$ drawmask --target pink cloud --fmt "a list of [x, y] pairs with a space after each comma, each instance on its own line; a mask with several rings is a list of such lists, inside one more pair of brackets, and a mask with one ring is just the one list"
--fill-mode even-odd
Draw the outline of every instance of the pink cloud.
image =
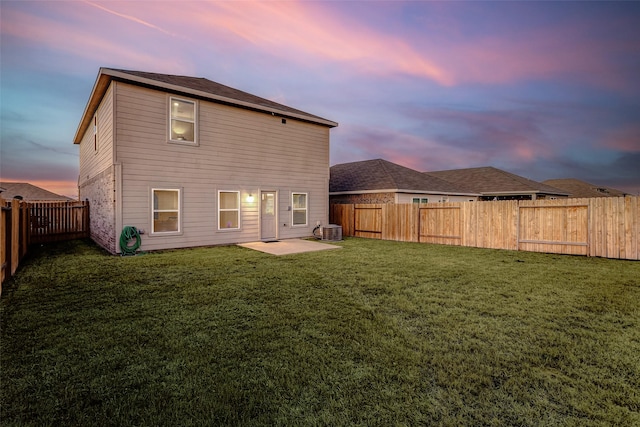
[[536, 158], [538, 154], [537, 151], [532, 144], [528, 143], [516, 145], [513, 151], [516, 158], [522, 161], [527, 162], [533, 162]]
[[[193, 61], [186, 52], [201, 45], [203, 55], [211, 55], [213, 50], [234, 49], [237, 57], [242, 57], [242, 50], [253, 48], [286, 62], [293, 61], [310, 66], [336, 67], [335, 72], [347, 70], [356, 73], [390, 77], [401, 74], [419, 77], [447, 86], [469, 83], [489, 84], [569, 76], [580, 80], [619, 89], [629, 82], [608, 58], [613, 54], [637, 51], [638, 43], [621, 45], [591, 34], [593, 22], [577, 22], [539, 29], [524, 30], [511, 36], [477, 36], [472, 39], [453, 29], [443, 34], [434, 23], [413, 34], [408, 30], [396, 35], [367, 24], [333, 4], [297, 1], [283, 2], [247, 1], [237, 2], [160, 2], [151, 9], [146, 2], [108, 2], [82, 1], [44, 4], [52, 10], [51, 17], [23, 12], [10, 8], [3, 9], [3, 32], [103, 63], [115, 62], [131, 67], [189, 74], [193, 69]], [[465, 25], [464, 21], [449, 20], [447, 25]], [[438, 5], [435, 10], [447, 9], [448, 5]]]
[[538, 158], [551, 158], [556, 154], [556, 150], [560, 148], [557, 143], [548, 139], [541, 130], [547, 126], [548, 117], [543, 114], [511, 111], [468, 111], [446, 110], [434, 110], [416, 113], [416, 118], [421, 118], [425, 121], [433, 121], [449, 130], [440, 138], [450, 146], [463, 147], [468, 151], [481, 153], [489, 161], [508, 159], [519, 162], [531, 162]]
[[381, 157], [408, 167], [423, 171], [493, 165], [532, 165], [540, 161], [550, 161], [562, 152], [564, 145], [548, 137], [542, 129], [546, 129], [549, 116], [525, 112], [432, 110], [419, 111], [413, 110], [410, 116], [418, 123], [424, 124], [420, 128], [403, 130], [345, 123], [332, 136], [332, 163], [340, 163]]
[[[593, 26], [602, 23], [571, 21], [554, 26], [523, 30], [509, 34], [477, 36], [473, 39], [453, 37], [440, 41], [440, 46], [426, 44], [424, 48], [433, 52], [433, 60], [449, 72], [454, 83], [479, 83], [488, 84], [509, 83], [534, 79], [570, 78], [581, 82], [618, 90], [622, 90], [630, 85], [629, 76], [611, 59], [637, 54], [640, 44], [632, 41], [622, 43], [614, 38], [606, 38], [593, 32]], [[606, 23], [614, 29], [616, 23]]]
[[[2, 35], [15, 37], [40, 46], [45, 46], [54, 51], [58, 51], [73, 55], [102, 64], [127, 64], [132, 67], [164, 69], [171, 69], [175, 72], [185, 69], [178, 64], [169, 62], [163, 57], [150, 53], [140, 37], [138, 43], [126, 43], [122, 40], [128, 38], [123, 34], [109, 36], [93, 27], [87, 26], [86, 22], [95, 21], [95, 15], [88, 21], [86, 6], [68, 2], [54, 3], [56, 15], [45, 17], [15, 9], [3, 9]], [[77, 68], [77, 64], [66, 64], [58, 62], [47, 66]], [[65, 20], [59, 19], [60, 15], [66, 16]], [[135, 36], [130, 30], [128, 37]]]
[[[329, 61], [348, 66], [362, 72], [385, 75], [399, 71], [428, 78], [444, 84], [450, 83], [445, 73], [399, 38], [389, 38], [352, 21], [345, 20], [312, 3], [304, 2], [160, 2], [151, 9], [146, 2], [124, 2], [112, 3], [84, 1], [82, 3], [60, 2], [45, 4], [47, 11], [25, 8], [8, 8], [4, 11], [2, 34], [17, 37], [32, 43], [68, 53], [103, 64], [116, 62], [127, 67], [188, 74], [194, 67], [186, 56], [190, 46], [202, 46], [202, 55], [210, 55], [213, 49], [234, 49], [237, 56], [242, 56], [242, 50], [252, 46], [264, 53], [310, 65]], [[169, 37], [161, 42], [159, 37]]]
[[247, 43], [271, 54], [301, 61], [330, 61], [349, 66], [362, 72], [385, 75], [400, 72], [430, 79], [444, 85], [451, 84], [450, 76], [440, 67], [418, 52], [402, 39], [384, 34], [366, 27], [354, 20], [345, 18], [317, 4], [309, 2], [222, 2], [189, 4], [190, 8], [182, 12], [182, 19], [186, 15], [197, 31], [215, 36], [222, 29]]
[[635, 153], [640, 152], [640, 125], [631, 125], [623, 128], [617, 129], [609, 134], [606, 138], [603, 144], [606, 148], [623, 151], [629, 153]]
[[624, 44], [593, 35], [593, 22], [570, 22], [551, 27], [523, 30], [510, 36], [479, 36], [472, 39], [451, 33], [445, 38], [433, 35], [428, 27], [418, 34], [391, 35], [378, 28], [369, 27], [356, 18], [340, 13], [340, 9], [310, 2], [219, 2], [200, 7], [189, 19], [210, 34], [216, 33], [223, 29], [249, 44], [274, 55], [288, 58], [297, 57], [301, 61], [332, 61], [352, 68], [358, 72], [389, 77], [395, 74], [405, 74], [425, 78], [446, 86], [467, 83], [501, 83], [532, 79], [545, 79], [559, 77], [569, 77], [595, 84], [619, 89], [628, 83], [617, 67], [609, 59], [611, 55], [629, 53], [638, 49], [638, 44], [631, 42]]
[[78, 187], [76, 181], [37, 181], [32, 180], [28, 181], [33, 185], [46, 189], [60, 195], [62, 195], [73, 198], [78, 198]]
[[[490, 161], [490, 157], [480, 151], [449, 144], [445, 141], [439, 141], [426, 137], [422, 137], [398, 130], [387, 128], [375, 128], [370, 126], [346, 125], [341, 128], [342, 133], [339, 139], [332, 138], [332, 164], [380, 158], [420, 171], [447, 169], [468, 167], [470, 163], [484, 165]], [[341, 143], [345, 140], [347, 148], [343, 148]]]

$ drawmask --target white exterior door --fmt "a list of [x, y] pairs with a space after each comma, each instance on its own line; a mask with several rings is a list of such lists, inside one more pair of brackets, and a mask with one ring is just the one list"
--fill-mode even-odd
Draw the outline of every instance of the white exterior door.
[[276, 192], [268, 191], [262, 191], [261, 194], [261, 240], [269, 240], [277, 238], [277, 227], [276, 204]]

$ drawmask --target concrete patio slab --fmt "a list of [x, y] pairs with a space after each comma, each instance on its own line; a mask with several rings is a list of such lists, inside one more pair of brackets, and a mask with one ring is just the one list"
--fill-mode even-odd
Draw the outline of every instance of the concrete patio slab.
[[293, 239], [287, 239], [270, 242], [263, 242], [263, 241], [238, 244], [239, 246], [279, 256], [300, 253], [334, 249], [342, 249], [338, 246], [309, 240]]

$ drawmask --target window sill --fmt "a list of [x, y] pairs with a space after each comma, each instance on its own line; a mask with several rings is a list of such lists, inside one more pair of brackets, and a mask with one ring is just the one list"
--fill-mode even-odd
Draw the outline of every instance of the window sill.
[[169, 232], [151, 232], [149, 233], [149, 237], [163, 237], [180, 236], [184, 234], [182, 231], [173, 231]]
[[168, 140], [167, 142], [168, 144], [185, 146], [194, 147], [199, 146], [199, 143], [196, 141], [190, 141], [172, 140]]

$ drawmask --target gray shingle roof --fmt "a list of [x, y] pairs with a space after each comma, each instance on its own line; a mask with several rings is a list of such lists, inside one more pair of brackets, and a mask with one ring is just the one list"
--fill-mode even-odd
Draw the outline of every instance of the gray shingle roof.
[[321, 119], [323, 118], [269, 100], [201, 77], [195, 77], [154, 73], [148, 72], [117, 69], [110, 69], [118, 72], [150, 80], [184, 88], [191, 89], [201, 92], [221, 97], [271, 109], [297, 114], [315, 119]]
[[335, 165], [330, 168], [330, 180], [329, 189], [330, 193], [381, 190], [391, 190], [395, 191], [402, 190], [455, 194], [476, 195], [474, 191], [468, 189], [461, 185], [453, 184], [436, 177], [427, 175], [415, 170], [381, 159], [376, 159]]
[[84, 111], [74, 138], [74, 143], [79, 144], [85, 131], [91, 123], [92, 117], [108, 88], [111, 81], [116, 80], [177, 94], [205, 99], [210, 101], [289, 118], [297, 119], [329, 127], [337, 127], [338, 123], [248, 93], [204, 78], [108, 68], [101, 68]]
[[569, 193], [570, 193], [570, 197], [577, 198], [606, 197], [622, 197], [627, 194], [622, 191], [608, 187], [600, 186], [576, 179], [552, 179], [550, 180], [543, 181], [543, 183], [560, 189]]
[[0, 194], [3, 199], [8, 200], [12, 199], [17, 196], [21, 196], [26, 201], [71, 201], [71, 198], [54, 193], [42, 188], [28, 183], [16, 182], [0, 182], [0, 187], [4, 190]]
[[486, 195], [502, 193], [516, 193], [521, 192], [524, 194], [539, 193], [566, 196], [568, 193], [560, 189], [535, 181], [492, 167], [480, 167], [474, 168], [427, 172], [425, 174], [445, 180], [454, 184], [463, 185], [475, 191]]

